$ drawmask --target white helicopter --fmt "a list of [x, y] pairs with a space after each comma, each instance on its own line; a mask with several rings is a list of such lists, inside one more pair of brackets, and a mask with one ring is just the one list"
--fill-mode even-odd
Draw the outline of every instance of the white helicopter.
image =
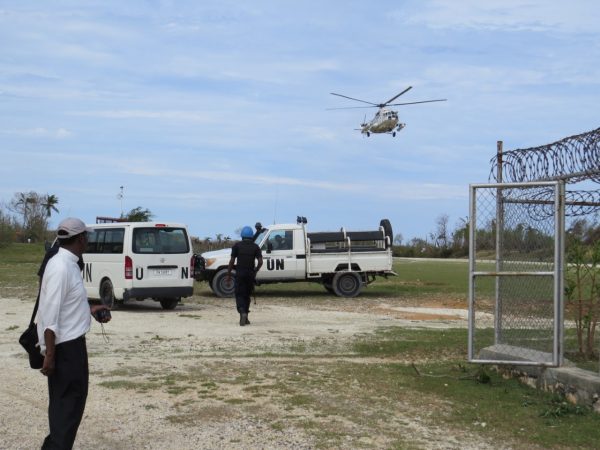
[[330, 93], [333, 95], [368, 104], [371, 106], [346, 107], [338, 108], [329, 108], [329, 110], [367, 108], [375, 107], [379, 108], [374, 117], [371, 121], [367, 122], [365, 117], [360, 129], [361, 133], [369, 137], [371, 133], [386, 133], [391, 134], [395, 138], [396, 132], [401, 130], [407, 125], [404, 123], [400, 123], [398, 117], [398, 112], [385, 107], [390, 106], [397, 106], [424, 103], [447, 101], [444, 99], [440, 99], [402, 103], [391, 103], [399, 97], [404, 94], [412, 88], [410, 85], [408, 88], [387, 101], [379, 104], [358, 99], [335, 93]]

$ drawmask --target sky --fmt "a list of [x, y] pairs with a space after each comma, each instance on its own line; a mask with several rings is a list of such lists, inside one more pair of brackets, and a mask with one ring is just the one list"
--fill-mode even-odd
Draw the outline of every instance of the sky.
[[[468, 216], [468, 184], [487, 182], [498, 139], [507, 150], [541, 145], [600, 127], [597, 109], [600, 98], [600, 3], [590, 0], [491, 0], [259, 1], [62, 0], [58, 1], [0, 0], [0, 201], [5, 207], [17, 191], [57, 195], [59, 212], [51, 216], [50, 228], [71, 215], [93, 224], [97, 216], [117, 216], [139, 206], [151, 210], [157, 221], [186, 223], [193, 236], [201, 237], [232, 236], [244, 225], [296, 222], [297, 215], [306, 216], [311, 231], [376, 229], [384, 217], [405, 241], [434, 232], [439, 216], [448, 215], [451, 229]], [[406, 128], [394, 137], [385, 134], [366, 136], [355, 130], [375, 109], [328, 110], [362, 104], [330, 95], [331, 91], [375, 103], [386, 101], [409, 86], [414, 88], [396, 100], [406, 102], [445, 98], [449, 101], [397, 107]]]

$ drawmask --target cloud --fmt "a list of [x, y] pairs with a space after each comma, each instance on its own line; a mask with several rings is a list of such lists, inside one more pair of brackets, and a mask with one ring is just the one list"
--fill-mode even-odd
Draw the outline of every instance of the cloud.
[[406, 19], [406, 10], [396, 10], [391, 15], [398, 20], [404, 20], [409, 23], [424, 24], [429, 27], [443, 29], [448, 28], [517, 31], [580, 33], [596, 33], [600, 19], [600, 9], [597, 2], [593, 0], [580, 0], [568, 3], [556, 1], [538, 0], [529, 0], [525, 3], [521, 0], [463, 0], [459, 1], [437, 0], [432, 0], [426, 3], [420, 2], [415, 2], [415, 11]]
[[203, 181], [210, 181], [212, 187], [216, 184], [225, 185], [234, 182], [236, 186], [243, 185], [257, 185], [298, 188], [357, 194], [361, 196], [369, 196], [376, 195], [380, 198], [403, 199], [453, 199], [466, 197], [467, 193], [465, 186], [430, 183], [408, 183], [382, 180], [376, 183], [370, 182], [361, 182], [354, 180], [346, 182], [324, 181], [318, 179], [285, 177], [259, 174], [243, 173], [234, 170], [230, 171], [210, 171], [178, 170], [150, 167], [121, 165], [121, 170], [130, 175], [140, 175], [146, 177], [157, 177], [161, 179], [176, 179], [180, 181], [187, 178], [193, 180], [197, 184]]
[[205, 112], [193, 111], [169, 110], [160, 111], [144, 110], [100, 110], [96, 111], [73, 111], [68, 114], [75, 116], [81, 116], [98, 117], [112, 119], [151, 119], [185, 121], [199, 122], [206, 123], [210, 123], [214, 121], [214, 114], [210, 114]]
[[4, 130], [0, 130], [0, 134], [16, 136], [27, 137], [47, 138], [52, 139], [64, 139], [69, 138], [73, 136], [72, 132], [64, 128], [53, 129], [49, 129], [42, 127], [38, 127], [36, 128], [26, 129]]

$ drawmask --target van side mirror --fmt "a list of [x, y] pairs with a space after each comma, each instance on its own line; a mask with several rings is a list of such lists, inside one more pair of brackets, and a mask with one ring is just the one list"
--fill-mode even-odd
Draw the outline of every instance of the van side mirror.
[[273, 250], [273, 246], [272, 242], [268, 242], [267, 245], [267, 253], [269, 254]]

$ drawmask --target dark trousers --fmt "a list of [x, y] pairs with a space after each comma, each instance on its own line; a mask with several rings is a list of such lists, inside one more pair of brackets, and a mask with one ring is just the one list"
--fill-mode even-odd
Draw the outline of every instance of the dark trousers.
[[251, 296], [254, 288], [254, 280], [255, 274], [253, 270], [252, 272], [238, 270], [236, 273], [235, 284], [235, 293], [237, 310], [240, 314], [245, 313], [249, 313], [249, 309], [251, 300]]
[[55, 357], [55, 370], [52, 376], [48, 377], [49, 405], [48, 410], [50, 434], [45, 438], [42, 449], [53, 449], [67, 450], [73, 447], [79, 425], [83, 416], [87, 397], [89, 376], [87, 351], [85, 337], [83, 336], [77, 339], [61, 343], [56, 346]]

